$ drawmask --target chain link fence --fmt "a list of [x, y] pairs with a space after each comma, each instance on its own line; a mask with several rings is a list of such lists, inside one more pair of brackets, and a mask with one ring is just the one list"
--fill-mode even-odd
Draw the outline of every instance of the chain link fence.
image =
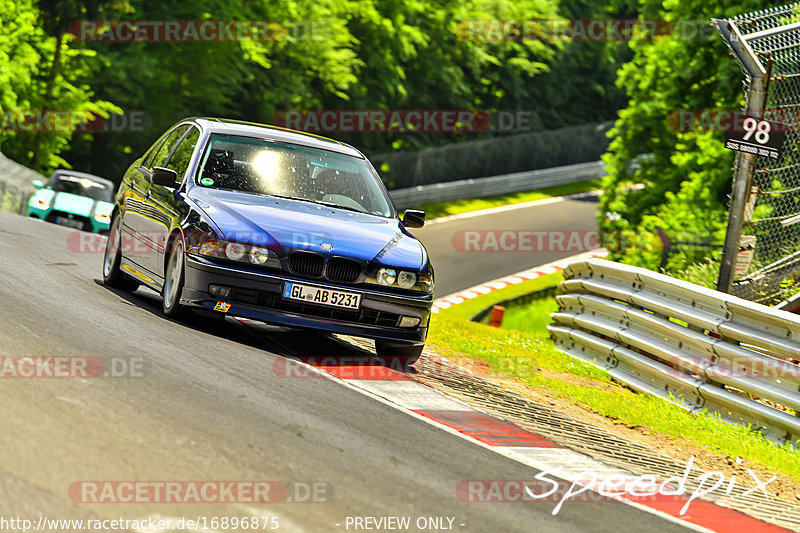
[[569, 127], [553, 130], [487, 138], [430, 148], [415, 152], [396, 152], [370, 155], [370, 159], [378, 170], [389, 189], [398, 189], [515, 173], [597, 161], [606, 150], [610, 141], [606, 134], [613, 123], [601, 123]]
[[9, 159], [0, 152], [0, 211], [12, 212], [24, 215], [27, 213], [27, 205], [30, 197], [36, 189], [32, 185], [32, 181], [38, 179], [46, 182], [45, 177], [32, 170]]
[[[800, 268], [800, 162], [800, 40], [800, 2], [785, 6], [769, 8], [729, 19], [742, 38], [732, 37], [733, 49], [738, 45], [737, 40], [764, 66], [766, 74], [766, 99], [763, 105], [763, 119], [787, 125], [781, 156], [776, 159], [758, 155], [750, 189], [750, 195], [744, 203], [740, 240], [738, 246], [738, 262], [730, 293], [752, 301], [768, 304], [776, 303], [791, 295], [793, 285]], [[762, 98], [752, 86], [745, 83], [745, 91], [749, 110], [754, 99]], [[737, 155], [737, 169], [744, 164], [745, 153]]]

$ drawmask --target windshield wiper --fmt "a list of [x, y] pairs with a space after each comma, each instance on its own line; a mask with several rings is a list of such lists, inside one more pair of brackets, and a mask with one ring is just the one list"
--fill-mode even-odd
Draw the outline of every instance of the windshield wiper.
[[364, 214], [370, 214], [366, 211], [360, 210], [358, 209], [329, 202], [311, 200], [298, 198], [298, 200], [307, 201], [312, 203], [329, 207], [341, 209], [359, 213]]
[[280, 198], [293, 200], [306, 202], [324, 206], [334, 208], [356, 212], [362, 214], [369, 214], [369, 212], [350, 207], [332, 203], [328, 202], [313, 200], [307, 198], [288, 196], [278, 195], [274, 194], [264, 193], [265, 195]]
[[306, 198], [266, 193], [262, 193], [256, 192], [255, 194], [262, 196], [267, 196], [284, 199], [306, 202], [324, 206], [334, 208], [350, 211], [362, 214], [372, 214], [367, 211], [328, 202], [313, 200]]

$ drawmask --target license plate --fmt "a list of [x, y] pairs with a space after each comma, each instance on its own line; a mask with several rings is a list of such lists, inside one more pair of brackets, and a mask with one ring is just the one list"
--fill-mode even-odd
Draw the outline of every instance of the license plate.
[[55, 221], [57, 225], [61, 225], [77, 229], [83, 229], [83, 222], [79, 220], [62, 217], [56, 217]]
[[288, 299], [295, 300], [322, 305], [356, 310], [359, 309], [361, 294], [335, 290], [292, 283], [287, 282], [284, 287], [283, 298]]

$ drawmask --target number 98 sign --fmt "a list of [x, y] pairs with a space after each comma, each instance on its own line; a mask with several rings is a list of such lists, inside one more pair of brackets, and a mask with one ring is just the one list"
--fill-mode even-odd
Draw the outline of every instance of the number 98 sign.
[[725, 148], [759, 156], [768, 157], [772, 159], [778, 159], [782, 152], [782, 147], [786, 134], [786, 126], [780, 123], [765, 120], [742, 113], [734, 115], [726, 134]]

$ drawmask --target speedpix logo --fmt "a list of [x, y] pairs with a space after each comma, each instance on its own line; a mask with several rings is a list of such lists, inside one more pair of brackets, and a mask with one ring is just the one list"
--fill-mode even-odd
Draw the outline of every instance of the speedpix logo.
[[[684, 515], [689, 509], [693, 501], [716, 492], [730, 495], [739, 481], [736, 475], [727, 476], [719, 471], [703, 472], [689, 480], [695, 458], [691, 456], [682, 475], [660, 480], [654, 475], [649, 474], [637, 476], [607, 476], [589, 471], [579, 472], [568, 480], [553, 479], [563, 471], [562, 467], [540, 472], [531, 480], [466, 480], [459, 483], [456, 489], [457, 497], [462, 501], [472, 503], [510, 503], [556, 502], [551, 514], [557, 515], [566, 501], [599, 502], [623, 499], [641, 502], [656, 500], [662, 502], [671, 500], [684, 503], [678, 514]], [[757, 474], [750, 469], [745, 470], [755, 484], [743, 492], [743, 496], [759, 491], [769, 498], [766, 488], [777, 476], [762, 481]]]

